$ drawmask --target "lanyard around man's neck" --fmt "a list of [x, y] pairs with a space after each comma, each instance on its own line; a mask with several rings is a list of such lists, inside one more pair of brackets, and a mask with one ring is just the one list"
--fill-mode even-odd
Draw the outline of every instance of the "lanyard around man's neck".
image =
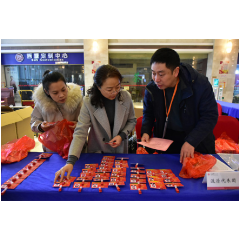
[[176, 83], [173, 94], [169, 107], [168, 111], [167, 108], [166, 101], [165, 90], [166, 89], [163, 89], [165, 101], [166, 115], [166, 120], [164, 128], [163, 136], [162, 138], [166, 137], [165, 136], [167, 125], [168, 121], [168, 117], [171, 109], [172, 103], [174, 99], [177, 89], [177, 88], [179, 81], [179, 76], [177, 82], [178, 83]]

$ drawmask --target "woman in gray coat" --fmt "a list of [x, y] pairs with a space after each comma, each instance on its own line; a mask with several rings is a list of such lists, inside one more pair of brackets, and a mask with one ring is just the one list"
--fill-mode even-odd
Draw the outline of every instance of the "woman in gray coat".
[[[79, 158], [86, 139], [88, 135], [88, 146], [87, 152], [92, 153], [128, 153], [128, 135], [134, 128], [136, 124], [136, 119], [131, 96], [127, 91], [121, 89], [121, 85], [122, 77], [118, 69], [110, 65], [102, 65], [97, 70], [94, 76], [94, 85], [87, 91], [88, 95], [84, 97], [83, 104], [73, 136], [73, 139], [69, 151], [68, 159], [66, 165], [56, 172], [54, 181], [54, 183], [61, 174], [61, 182], [66, 171], [67, 173], [67, 178], [69, 178], [75, 163]], [[89, 136], [88, 133], [90, 127]]]

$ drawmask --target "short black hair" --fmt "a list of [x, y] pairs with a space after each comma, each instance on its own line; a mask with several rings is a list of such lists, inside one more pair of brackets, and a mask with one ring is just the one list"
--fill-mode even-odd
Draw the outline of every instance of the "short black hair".
[[158, 49], [153, 55], [151, 59], [150, 64], [151, 65], [154, 63], [165, 63], [167, 68], [171, 69], [172, 73], [174, 69], [180, 65], [180, 58], [178, 54], [175, 50], [168, 48], [160, 48], [162, 49]]
[[49, 87], [51, 83], [57, 82], [59, 81], [63, 81], [65, 84], [66, 86], [66, 81], [64, 77], [60, 72], [54, 71], [46, 70], [43, 75], [42, 82], [43, 90], [48, 97], [51, 98], [51, 96], [47, 94], [44, 90], [49, 91]]

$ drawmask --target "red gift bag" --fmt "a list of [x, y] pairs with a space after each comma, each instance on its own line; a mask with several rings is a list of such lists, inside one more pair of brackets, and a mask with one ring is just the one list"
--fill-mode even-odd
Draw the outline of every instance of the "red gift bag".
[[39, 134], [38, 140], [46, 147], [51, 150], [51, 151], [56, 152], [65, 159], [67, 159], [70, 145], [73, 138], [73, 134], [74, 130], [68, 126], [72, 126], [75, 124], [74, 123], [65, 119], [57, 122], [54, 127], [40, 135]]
[[180, 177], [185, 178], [197, 178], [204, 177], [205, 173], [215, 165], [217, 161], [216, 158], [211, 155], [203, 155], [199, 153], [195, 152], [194, 154], [194, 158], [189, 157], [184, 159], [183, 165], [181, 170], [179, 174]]
[[24, 158], [27, 157], [29, 151], [35, 147], [35, 141], [29, 137], [27, 136], [23, 136], [22, 138], [9, 142], [1, 146], [1, 163], [7, 163], [18, 162]]
[[223, 132], [219, 138], [215, 141], [215, 149], [216, 153], [230, 153], [239, 154], [239, 144], [235, 143], [226, 133], [227, 132]]
[[146, 149], [142, 147], [138, 147], [136, 153], [137, 154], [149, 154], [146, 150]]

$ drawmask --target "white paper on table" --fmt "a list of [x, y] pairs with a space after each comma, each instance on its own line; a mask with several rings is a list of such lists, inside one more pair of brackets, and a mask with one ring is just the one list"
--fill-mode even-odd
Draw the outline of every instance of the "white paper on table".
[[234, 170], [237, 170], [238, 172], [239, 168], [239, 154], [223, 153], [218, 153], [218, 154], [230, 167], [231, 168]]
[[[235, 171], [233, 170], [225, 164], [221, 162], [221, 161], [217, 159], [217, 161], [215, 165], [210, 169], [209, 168], [208, 172], [222, 172]], [[206, 173], [203, 179], [202, 183], [207, 183], [207, 178]]]
[[158, 138], [150, 138], [148, 143], [144, 142], [139, 142], [137, 143], [147, 147], [158, 150], [166, 151], [173, 142], [174, 141], [166, 139]]

